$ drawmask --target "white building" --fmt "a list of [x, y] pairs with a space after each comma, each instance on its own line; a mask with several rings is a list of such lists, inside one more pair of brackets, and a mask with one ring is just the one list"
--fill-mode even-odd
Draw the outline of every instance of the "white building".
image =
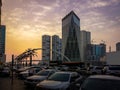
[[60, 38], [58, 37], [60, 36], [54, 35], [52, 37], [52, 61], [57, 61], [62, 60], [61, 51], [62, 47], [62, 43]]
[[[73, 62], [79, 62], [81, 61], [80, 46], [81, 42], [80, 44], [80, 20], [78, 16], [72, 11], [62, 19], [62, 51], [63, 55], [67, 57]], [[64, 60], [62, 61], [66, 61], [66, 58], [65, 57], [61, 58]]]
[[106, 54], [106, 58], [107, 64], [114, 65], [120, 65], [120, 51], [116, 51], [118, 52], [110, 52]]
[[50, 60], [50, 52], [51, 46], [50, 48], [51, 40], [51, 36], [47, 35], [43, 35], [42, 38], [42, 50], [43, 48], [42, 53], [42, 60]]
[[83, 31], [85, 30], [81, 31], [80, 35], [81, 33], [80, 37], [81, 41], [81, 61], [85, 61], [87, 59], [86, 54], [87, 56], [87, 45], [91, 43], [91, 33], [87, 31]]

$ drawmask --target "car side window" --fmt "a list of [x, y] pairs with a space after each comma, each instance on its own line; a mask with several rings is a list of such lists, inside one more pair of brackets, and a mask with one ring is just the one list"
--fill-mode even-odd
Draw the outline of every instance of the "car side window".
[[49, 77], [50, 76], [54, 73], [56, 72], [52, 71], [49, 73]]

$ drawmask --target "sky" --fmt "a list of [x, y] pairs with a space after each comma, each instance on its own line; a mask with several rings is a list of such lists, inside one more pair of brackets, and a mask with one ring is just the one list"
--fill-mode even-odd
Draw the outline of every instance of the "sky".
[[[101, 43], [101, 40], [104, 40], [107, 45], [107, 52], [110, 45], [112, 47], [112, 51], [115, 51], [115, 44], [120, 41], [120, 0], [2, 0], [3, 4], [2, 5], [2, 24], [7, 26], [6, 27], [6, 49], [7, 61], [11, 60], [11, 55], [13, 54], [16, 56], [20, 54], [24, 51], [29, 48], [40, 48], [41, 46], [41, 39], [42, 35], [46, 34], [49, 35], [58, 35], [62, 38], [62, 18], [65, 16], [72, 10], [75, 12], [80, 19], [80, 26], [81, 30], [91, 31], [91, 40], [93, 40], [93, 43]], [[39, 54], [38, 58], [42, 56]]]

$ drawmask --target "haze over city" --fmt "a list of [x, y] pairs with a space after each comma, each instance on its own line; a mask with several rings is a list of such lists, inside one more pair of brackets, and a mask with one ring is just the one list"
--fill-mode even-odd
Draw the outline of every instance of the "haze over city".
[[72, 10], [79, 16], [80, 20], [80, 26], [81, 30], [86, 30], [91, 32], [92, 39], [94, 42], [92, 43], [100, 43], [101, 41], [102, 40], [106, 42], [107, 46], [107, 50], [108, 52], [108, 47], [111, 46], [113, 52], [115, 49], [115, 44], [120, 41], [120, 11], [119, 13], [120, 7], [120, 0], [70, 0], [3, 0], [2, 9], [2, 24], [7, 26], [6, 27], [6, 50], [7, 60], [11, 60], [11, 54], [13, 54], [17, 55], [29, 48], [36, 48], [41, 47], [41, 36], [45, 34], [52, 35], [56, 34], [57, 35], [62, 36], [62, 25], [61, 21], [64, 16]]

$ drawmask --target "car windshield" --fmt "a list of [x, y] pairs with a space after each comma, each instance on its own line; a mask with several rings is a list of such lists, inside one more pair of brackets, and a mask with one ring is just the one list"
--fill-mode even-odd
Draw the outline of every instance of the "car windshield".
[[120, 90], [120, 80], [109, 80], [99, 79], [95, 79], [91, 78], [93, 79], [87, 79], [84, 83], [81, 88], [81, 90]]
[[52, 80], [57, 81], [65, 82], [69, 80], [70, 74], [64, 73], [56, 73], [54, 74], [48, 78], [48, 80]]
[[37, 75], [46, 76], [48, 76], [49, 72], [50, 71], [43, 71], [45, 70], [38, 72]]

